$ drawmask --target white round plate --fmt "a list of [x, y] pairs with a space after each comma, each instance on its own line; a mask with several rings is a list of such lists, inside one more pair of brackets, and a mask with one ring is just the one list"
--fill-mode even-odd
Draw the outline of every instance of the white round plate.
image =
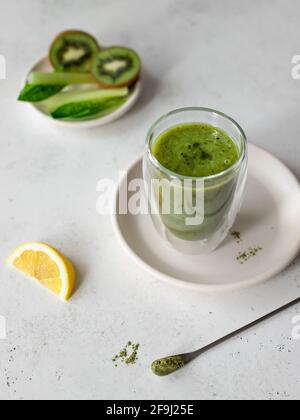
[[[118, 214], [118, 206], [120, 191], [133, 179], [142, 178], [142, 158], [137, 159], [127, 171], [127, 176], [120, 183], [115, 199], [115, 214], [113, 218], [113, 224], [117, 235], [125, 248], [137, 263], [155, 277], [170, 284], [201, 292], [222, 292], [245, 288], [259, 284], [277, 275], [294, 260], [300, 249], [300, 187], [297, 180], [287, 167], [271, 154], [253, 145], [249, 145], [250, 160], [249, 173], [244, 204], [235, 225], [234, 230], [241, 232], [242, 240], [239, 244], [230, 234], [220, 247], [212, 254], [203, 256], [187, 255], [182, 254], [165, 244], [153, 226], [151, 215], [142, 215]], [[261, 251], [254, 257], [242, 264], [237, 260], [237, 256], [250, 248], [262, 247]]]
[[[51, 118], [43, 108], [37, 104], [29, 104], [31, 108], [37, 112], [41, 116], [56, 125], [63, 127], [79, 128], [82, 129], [93, 128], [105, 125], [110, 123], [120, 118], [126, 114], [136, 103], [141, 93], [141, 80], [135, 86], [131, 94], [126, 103], [114, 112], [106, 116], [85, 121], [61, 121]], [[27, 81], [28, 77], [31, 72], [46, 72], [53, 71], [53, 68], [48, 58], [44, 58], [37, 63], [29, 72], [24, 81], [24, 85]]]

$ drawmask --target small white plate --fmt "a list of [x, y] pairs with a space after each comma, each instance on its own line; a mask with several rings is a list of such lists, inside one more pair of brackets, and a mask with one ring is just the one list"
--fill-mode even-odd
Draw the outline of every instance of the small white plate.
[[[135, 105], [138, 100], [141, 93], [142, 86], [140, 80], [135, 86], [133, 90], [126, 103], [118, 109], [112, 113], [106, 116], [85, 121], [62, 121], [51, 118], [43, 108], [37, 104], [29, 104], [31, 108], [37, 112], [41, 116], [54, 124], [58, 126], [65, 127], [85, 129], [89, 128], [93, 128], [105, 125], [110, 123], [122, 117]], [[44, 58], [37, 63], [29, 72], [26, 77], [23, 86], [27, 81], [28, 77], [31, 72], [46, 72], [53, 71], [53, 68], [48, 58]]]
[[[238, 243], [230, 234], [224, 243], [213, 253], [205, 256], [184, 255], [173, 249], [163, 242], [154, 227], [151, 216], [145, 215], [124, 215], [118, 214], [119, 193], [127, 184], [126, 177], [120, 182], [115, 201], [115, 214], [113, 218], [113, 224], [118, 237], [129, 254], [141, 267], [160, 280], [178, 286], [201, 292], [222, 292], [245, 288], [259, 284], [277, 275], [294, 260], [300, 249], [300, 187], [297, 180], [287, 167], [271, 154], [253, 145], [249, 145], [250, 160], [249, 175], [243, 207], [235, 225], [234, 230], [241, 232], [242, 242]], [[142, 159], [138, 158], [130, 167], [127, 172], [128, 181], [142, 177]], [[237, 259], [238, 254], [255, 247], [263, 247], [262, 251], [242, 265]]]

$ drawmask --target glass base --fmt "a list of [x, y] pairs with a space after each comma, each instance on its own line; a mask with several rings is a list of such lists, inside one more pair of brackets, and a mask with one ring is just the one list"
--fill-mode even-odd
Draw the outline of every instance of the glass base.
[[211, 253], [215, 251], [223, 242], [226, 238], [232, 226], [229, 226], [224, 229], [224, 225], [220, 230], [216, 232], [210, 237], [206, 239], [198, 240], [191, 241], [182, 239], [172, 233], [161, 221], [160, 216], [156, 216], [152, 215], [153, 222], [156, 229], [160, 235], [165, 241], [168, 246], [183, 254], [190, 255], [206, 255]]

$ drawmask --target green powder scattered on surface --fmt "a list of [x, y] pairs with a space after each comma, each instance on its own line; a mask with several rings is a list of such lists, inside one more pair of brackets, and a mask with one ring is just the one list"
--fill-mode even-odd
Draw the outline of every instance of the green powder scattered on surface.
[[233, 238], [237, 243], [241, 243], [242, 241], [242, 237], [240, 232], [238, 231], [231, 231], [231, 233], [230, 231], [231, 235]]
[[115, 367], [118, 367], [118, 364], [121, 363], [127, 365], [135, 365], [138, 360], [138, 352], [140, 348], [140, 344], [135, 344], [130, 341], [127, 344], [112, 360], [115, 364]]
[[171, 374], [184, 367], [186, 363], [185, 363], [184, 359], [180, 356], [173, 356], [165, 358], [155, 361], [152, 365], [152, 370], [155, 375], [160, 376], [166, 376]]
[[258, 253], [264, 249], [261, 247], [256, 247], [254, 248], [249, 248], [248, 250], [241, 253], [237, 256], [237, 261], [241, 264], [243, 264], [250, 260], [252, 258], [256, 256], [257, 256]]

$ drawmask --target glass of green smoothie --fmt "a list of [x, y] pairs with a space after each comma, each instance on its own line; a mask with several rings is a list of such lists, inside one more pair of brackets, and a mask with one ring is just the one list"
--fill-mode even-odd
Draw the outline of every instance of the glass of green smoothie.
[[155, 226], [162, 238], [178, 251], [190, 254], [203, 254], [212, 252], [224, 241], [235, 221], [242, 204], [247, 176], [248, 160], [247, 140], [244, 131], [233, 119], [220, 112], [204, 108], [186, 108], [173, 111], [159, 119], [150, 129], [147, 138], [143, 164], [143, 169], [146, 193], [149, 210]]

